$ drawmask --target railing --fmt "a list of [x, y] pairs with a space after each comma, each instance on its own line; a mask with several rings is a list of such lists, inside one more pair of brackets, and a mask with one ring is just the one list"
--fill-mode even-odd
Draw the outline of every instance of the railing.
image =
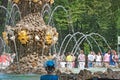
[[[74, 62], [72, 61], [68, 63], [69, 62], [64, 61], [63, 63], [65, 64], [61, 65], [61, 62], [57, 62], [58, 69], [59, 68], [63, 68], [61, 67], [65, 68], [63, 67], [69, 67], [68, 65], [72, 66], [70, 67], [72, 68], [81, 68], [79, 66], [79, 62], [83, 62], [84, 61], [80, 61]], [[11, 62], [6, 61], [8, 62], [0, 63], [0, 69], [4, 69], [11, 64], [9, 63]], [[93, 61], [92, 63], [92, 67], [106, 67], [105, 64], [105, 62], [103, 61], [101, 62], [101, 66], [97, 66], [96, 61]], [[112, 66], [113, 67], [115, 67], [119, 65], [120, 67], [120, 60], [119, 62], [118, 60], [117, 65]], [[88, 62], [85, 62], [85, 68], [88, 68]], [[111, 65], [108, 64], [108, 66], [111, 66]], [[70, 63], [71, 63], [72, 64], [70, 64]]]
[[[98, 64], [96, 63], [100, 61], [87, 61], [87, 62], [85, 61], [75, 61], [77, 62], [73, 61], [68, 61], [70, 62], [65, 61], [59, 61], [58, 63], [57, 61], [58, 68], [65, 67], [69, 67], [67, 66], [71, 64], [68, 63], [71, 63], [72, 68], [81, 68], [79, 66], [79, 62], [85, 62], [85, 68], [86, 68], [90, 67], [88, 66], [88, 62], [92, 62], [90, 63], [92, 63], [92, 67], [107, 67], [105, 66], [106, 64], [104, 63], [107, 63], [109, 67], [110, 65], [111, 67], [110, 62], [101, 61], [100, 63], [102, 64], [100, 65], [96, 65]], [[113, 67], [117, 67], [120, 63], [120, 61], [115, 62], [115, 65], [111, 66]], [[62, 62], [63, 62], [64, 65], [61, 65]], [[74, 65], [74, 66], [73, 67], [73, 65]]]

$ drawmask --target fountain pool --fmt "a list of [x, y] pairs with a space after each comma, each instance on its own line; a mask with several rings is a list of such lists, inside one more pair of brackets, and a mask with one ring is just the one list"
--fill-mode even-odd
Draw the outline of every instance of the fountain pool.
[[[0, 73], [0, 80], [40, 80], [40, 74], [8, 74]], [[87, 70], [91, 71], [92, 73], [100, 71], [104, 72], [108, 69], [104, 67], [99, 68], [95, 67], [93, 68], [84, 68]], [[72, 68], [72, 72], [75, 73], [80, 73], [78, 72], [82, 69], [76, 68]], [[120, 71], [120, 69], [118, 68], [110, 68], [114, 71]], [[61, 78], [60, 76], [60, 79], [61, 80], [64, 80], [62, 79]], [[63, 68], [63, 70], [64, 70], [64, 69]]]
[[0, 80], [39, 80], [40, 79], [40, 75], [36, 74], [8, 74], [0, 73]]

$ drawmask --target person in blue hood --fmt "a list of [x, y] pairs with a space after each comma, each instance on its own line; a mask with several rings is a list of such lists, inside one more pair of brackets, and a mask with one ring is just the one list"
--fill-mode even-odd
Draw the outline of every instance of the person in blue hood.
[[45, 69], [47, 72], [47, 74], [43, 75], [40, 76], [40, 80], [59, 80], [59, 77], [58, 76], [53, 74], [53, 73], [55, 69], [55, 65], [56, 66], [54, 61], [53, 60], [49, 60], [45, 62], [44, 67], [45, 65]]

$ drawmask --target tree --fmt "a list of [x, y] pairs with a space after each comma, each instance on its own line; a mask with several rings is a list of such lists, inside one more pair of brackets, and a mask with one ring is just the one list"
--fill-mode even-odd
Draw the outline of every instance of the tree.
[[[68, 15], [71, 17], [68, 22], [69, 23], [65, 22], [67, 23], [61, 22], [64, 21], [66, 21], [65, 18], [62, 19], [62, 21], [61, 21], [61, 17], [60, 15], [62, 14], [62, 17], [66, 17], [62, 13], [62, 11], [59, 10], [54, 19], [56, 25], [58, 25], [64, 29], [66, 30], [67, 29], [62, 27], [66, 27], [65, 25], [70, 23], [71, 24], [72, 24], [75, 30], [75, 31], [79, 31], [83, 33], [89, 33], [93, 32], [98, 33], [104, 37], [105, 37], [105, 38], [113, 49], [116, 49], [117, 37], [116, 39], [117, 35], [117, 31], [119, 24], [119, 20], [120, 22], [119, 16], [117, 12], [120, 11], [119, 9], [120, 5], [120, 1], [118, 0], [104, 0], [106, 1], [100, 0], [78, 0], [70, 1], [66, 0], [62, 1], [61, 0], [57, 0], [56, 2], [55, 0], [55, 6], [58, 5], [62, 5], [67, 9], [68, 13]], [[101, 44], [101, 39], [98, 39], [98, 40], [100, 43], [100, 45], [105, 46], [105, 42], [104, 44], [103, 40]], [[72, 26], [67, 25], [70, 27]], [[60, 12], [61, 12], [61, 14], [59, 14]], [[61, 25], [58, 24], [60, 23]], [[117, 20], [117, 24], [116, 22]]]

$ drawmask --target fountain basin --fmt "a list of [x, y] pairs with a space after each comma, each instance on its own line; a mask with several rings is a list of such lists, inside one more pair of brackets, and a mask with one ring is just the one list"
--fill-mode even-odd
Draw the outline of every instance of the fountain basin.
[[[42, 74], [31, 74], [33, 73], [25, 74], [10, 74], [0, 73], [0, 80], [40, 80], [40, 75]], [[72, 68], [71, 71], [73, 74], [66, 73], [64, 72], [59, 75], [60, 79], [61, 80], [67, 79], [66, 80], [69, 78], [67, 77], [73, 75], [76, 76], [77, 78], [81, 78], [77, 75], [81, 75], [78, 73], [82, 70], [78, 68]], [[85, 68], [87, 71], [88, 74], [90, 70], [91, 73], [92, 71], [91, 76], [92, 77], [96, 76], [95, 75], [94, 73], [101, 73], [99, 72], [103, 73], [106, 73], [107, 69], [107, 68], [102, 67], [104, 68], [99, 68], [95, 67], [97, 68]], [[110, 72], [112, 70], [113, 71], [120, 71], [120, 69], [118, 68], [111, 68]], [[115, 75], [119, 75], [119, 72], [115, 73], [117, 74], [114, 74]], [[107, 73], [110, 75], [114, 73], [109, 72], [111, 73]], [[103, 74], [103, 79], [104, 77], [104, 75], [106, 74]], [[87, 74], [84, 74], [85, 77]], [[116, 77], [119, 78], [119, 76]], [[64, 70], [63, 68], [62, 70]], [[108, 75], [107, 77], [109, 77]]]
[[40, 75], [38, 74], [8, 74], [0, 73], [0, 80], [39, 80], [40, 79]]

